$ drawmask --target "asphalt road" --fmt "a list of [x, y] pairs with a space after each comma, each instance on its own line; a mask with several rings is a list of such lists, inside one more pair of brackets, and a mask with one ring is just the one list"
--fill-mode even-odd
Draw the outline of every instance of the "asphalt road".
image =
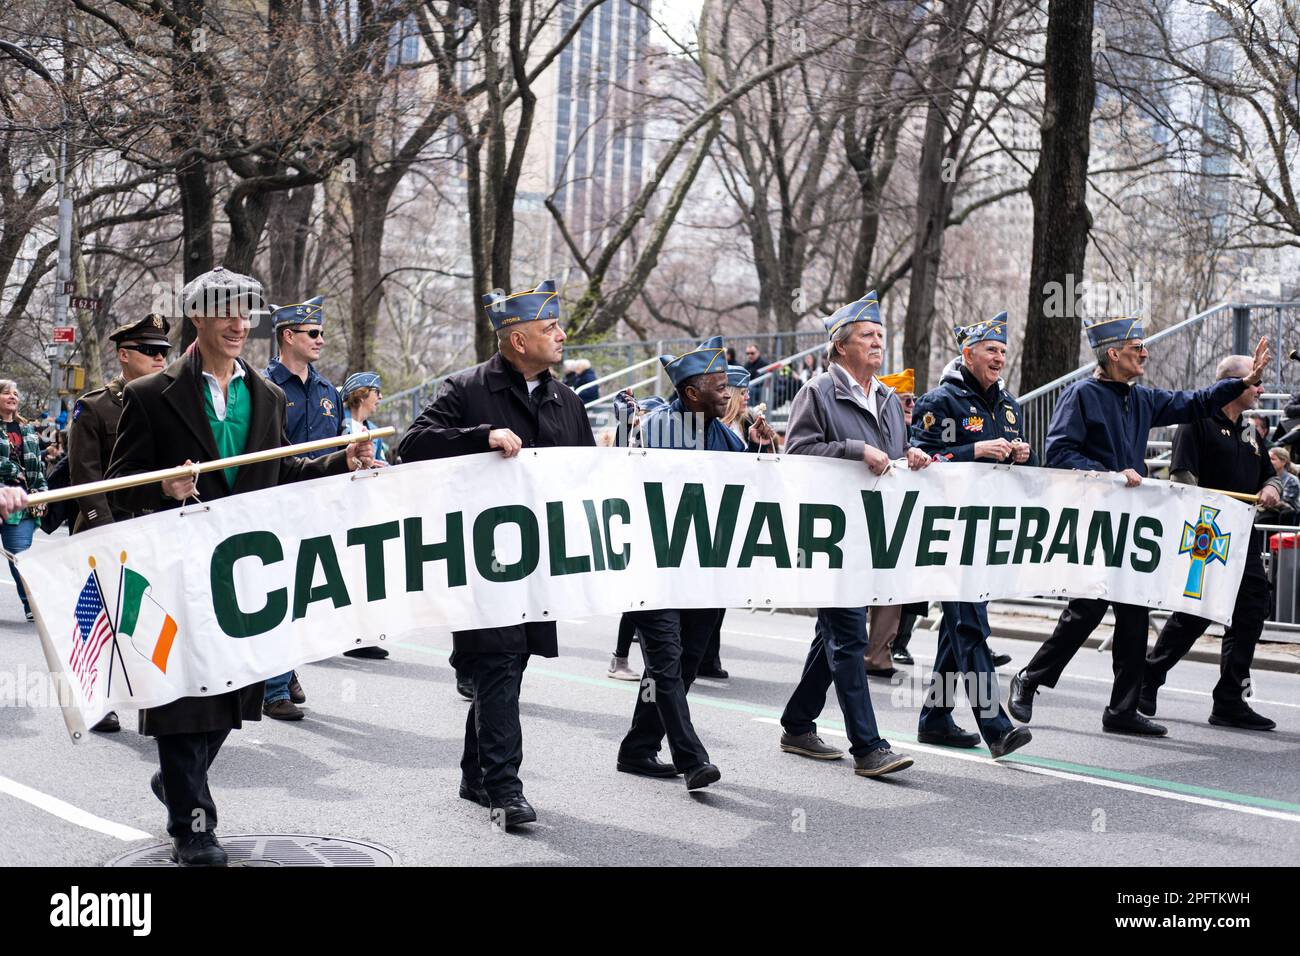
[[[220, 811], [220, 833], [310, 833], [377, 841], [408, 865], [503, 864], [1138, 865], [1292, 865], [1300, 845], [1300, 675], [1257, 673], [1257, 708], [1278, 720], [1278, 731], [1264, 735], [1214, 728], [1206, 723], [1216, 668], [1184, 661], [1162, 694], [1159, 718], [1171, 726], [1170, 738], [1151, 741], [1102, 734], [1099, 720], [1110, 686], [1109, 656], [1083, 649], [1058, 687], [1039, 696], [1030, 746], [996, 765], [984, 751], [953, 751], [914, 744], [923, 675], [894, 683], [873, 681], [873, 698], [881, 726], [894, 747], [916, 757], [914, 768], [881, 781], [857, 778], [849, 760], [823, 764], [779, 752], [777, 718], [797, 676], [813, 630], [811, 617], [730, 612], [724, 632], [723, 657], [730, 681], [699, 681], [691, 695], [692, 717], [724, 778], [707, 790], [689, 796], [681, 782], [631, 777], [614, 771], [615, 749], [628, 724], [637, 685], [604, 678], [617, 622], [610, 617], [561, 623], [561, 658], [533, 661], [523, 682], [524, 783], [541, 821], [524, 832], [505, 834], [490, 826], [486, 812], [455, 795], [466, 704], [457, 696], [447, 658], [450, 634], [432, 627], [391, 640], [389, 661], [336, 658], [301, 668], [309, 718], [297, 724], [262, 721], [232, 735], [210, 778]], [[30, 689], [44, 661], [7, 576], [0, 588], [0, 865], [97, 865], [164, 838], [162, 809], [147, 789], [155, 758], [153, 742], [134, 733], [134, 714], [123, 714], [124, 732], [72, 745], [57, 710]], [[1035, 649], [1029, 642], [994, 639], [994, 646], [1015, 655], [1002, 683]], [[828, 741], [846, 744], [832, 695], [821, 728]], [[912, 641], [919, 662], [933, 658], [935, 636], [925, 631]]]

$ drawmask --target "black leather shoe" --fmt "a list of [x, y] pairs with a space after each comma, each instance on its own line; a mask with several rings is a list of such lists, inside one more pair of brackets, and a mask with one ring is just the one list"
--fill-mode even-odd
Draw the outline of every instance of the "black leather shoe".
[[287, 687], [290, 701], [296, 705], [302, 704], [306, 702], [307, 698], [295, 670]]
[[1216, 726], [1224, 726], [1257, 731], [1270, 731], [1275, 729], [1276, 722], [1252, 710], [1249, 706], [1243, 705], [1242, 709], [1230, 711], [1217, 708], [1213, 709], [1209, 718], [1209, 723]]
[[120, 722], [118, 716], [115, 712], [109, 712], [98, 722], [94, 726], [90, 728], [92, 732], [107, 733], [120, 732]]
[[1102, 723], [1104, 731], [1118, 734], [1159, 737], [1167, 734], [1167, 728], [1150, 720], [1137, 712], [1119, 714], [1112, 712], [1108, 707], [1103, 713]]
[[467, 800], [476, 803], [485, 808], [490, 808], [491, 804], [490, 799], [486, 791], [481, 784], [477, 785], [472, 785], [462, 777], [459, 786], [459, 798]]
[[720, 770], [714, 765], [710, 763], [705, 763], [685, 773], [686, 787], [688, 791], [703, 788], [720, 780], [721, 776]]
[[628, 758], [619, 757], [616, 764], [616, 769], [621, 772], [651, 777], [665, 778], [675, 776], [679, 773], [672, 764], [663, 762], [655, 757]]
[[469, 678], [462, 679], [458, 677], [456, 681], [456, 688], [459, 694], [466, 700], [471, 701], [474, 699], [474, 691], [472, 682]]
[[1024, 727], [1014, 727], [989, 744], [989, 749], [994, 759], [1002, 757], [1022, 747], [1031, 741], [1032, 735], [1029, 729]]
[[522, 795], [508, 799], [499, 804], [491, 803], [490, 808], [491, 819], [493, 824], [508, 829], [522, 825], [536, 822], [538, 818], [536, 812]]
[[865, 671], [868, 677], [881, 678], [891, 678], [898, 673], [898, 669], [891, 666], [890, 667], [878, 669], [866, 668]]
[[173, 839], [172, 861], [184, 866], [203, 866], [222, 867], [228, 865], [228, 856], [213, 833], [206, 831]]
[[891, 655], [893, 662], [907, 665], [911, 665], [915, 663], [914, 659], [907, 650], [905, 648], [892, 651]]
[[150, 780], [150, 786], [153, 793], [159, 801], [166, 805], [165, 794], [162, 777], [161, 770], [154, 772]]
[[1011, 677], [1007, 708], [1012, 717], [1022, 723], [1030, 723], [1032, 716], [1033, 700], [1038, 688], [1025, 680], [1022, 671]]
[[355, 658], [380, 660], [389, 658], [389, 652], [384, 648], [377, 646], [366, 646], [344, 652], [344, 656]]
[[981, 740], [979, 734], [968, 732], [955, 725], [950, 730], [940, 733], [924, 731], [918, 732], [917, 738], [919, 743], [962, 748], [973, 748], [978, 746]]
[[1140, 695], [1137, 706], [1139, 713], [1148, 717], [1155, 717], [1157, 710], [1157, 696], [1154, 690], [1149, 691], [1144, 688]]
[[1012, 656], [1008, 654], [997, 652], [992, 652], [991, 656], [994, 667], [1001, 667], [1009, 664], [1012, 660]]
[[725, 669], [719, 668], [712, 668], [704, 669], [702, 668], [697, 671], [697, 677], [716, 679], [729, 679], [729, 674]]

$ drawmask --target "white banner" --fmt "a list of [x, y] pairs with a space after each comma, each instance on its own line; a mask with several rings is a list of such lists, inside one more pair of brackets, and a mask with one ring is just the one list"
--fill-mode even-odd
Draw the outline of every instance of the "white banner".
[[18, 557], [51, 670], [65, 675], [71, 707], [64, 710], [74, 737], [110, 709], [158, 706], [180, 697], [218, 694], [419, 627], [478, 628], [654, 608], [847, 606], [1040, 595], [1093, 597], [1192, 613], [1227, 623], [1244, 567], [1254, 509], [1214, 492], [1152, 480], [1128, 490], [1117, 476], [1022, 467], [948, 463], [875, 477], [860, 463], [799, 456], [593, 448], [527, 450], [509, 461], [493, 453], [325, 478], [190, 506], [39, 543]]

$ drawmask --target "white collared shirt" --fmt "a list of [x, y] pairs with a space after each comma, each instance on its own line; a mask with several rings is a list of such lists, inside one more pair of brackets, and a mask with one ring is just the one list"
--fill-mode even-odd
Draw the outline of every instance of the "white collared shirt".
[[[209, 388], [215, 414], [219, 421], [224, 421], [227, 407], [226, 395], [217, 379], [211, 372], [204, 370], [202, 374]], [[232, 383], [235, 379], [243, 377], [246, 373], [242, 364], [237, 359], [234, 364], [234, 372], [231, 378]]]
[[831, 367], [837, 371], [842, 381], [849, 387], [852, 399], [873, 416], [878, 418], [876, 392], [880, 384], [875, 375], [871, 378], [867, 391], [844, 369], [837, 363], [831, 363]]

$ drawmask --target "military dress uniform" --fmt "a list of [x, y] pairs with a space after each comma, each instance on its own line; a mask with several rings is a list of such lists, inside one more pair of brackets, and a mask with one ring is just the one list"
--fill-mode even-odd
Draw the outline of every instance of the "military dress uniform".
[[[1210, 417], [1178, 427], [1172, 445], [1171, 476], [1174, 481], [1253, 495], [1269, 484], [1282, 493], [1282, 479], [1275, 475], [1267, 452], [1250, 421], [1242, 416], [1230, 421], [1220, 408]], [[1250, 671], [1254, 650], [1264, 625], [1269, 605], [1269, 586], [1262, 560], [1264, 532], [1252, 529], [1246, 552], [1245, 570], [1234, 604], [1231, 624], [1225, 628], [1221, 649], [1220, 678], [1214, 689], [1210, 723], [1256, 730], [1272, 730], [1276, 723], [1251, 710], [1244, 697], [1251, 684]], [[1169, 672], [1210, 625], [1207, 619], [1177, 611], [1168, 618], [1151, 653], [1147, 657], [1139, 706], [1140, 712], [1154, 717], [1158, 691]]]
[[[435, 399], [410, 426], [398, 446], [398, 457], [405, 463], [489, 452], [489, 432], [504, 428], [514, 431], [526, 448], [596, 445], [583, 403], [574, 392], [543, 370], [532, 384], [499, 352], [485, 362], [445, 378]], [[460, 795], [485, 807], [508, 808], [524, 799], [519, 773], [524, 749], [519, 714], [519, 692], [529, 656], [558, 657], [556, 623], [547, 621], [452, 632], [456, 669], [471, 678], [474, 698], [467, 714]], [[558, 320], [561, 316], [554, 282], [548, 279], [533, 290], [506, 297], [483, 296], [486, 313], [497, 330], [518, 322]]]
[[[1247, 386], [1240, 378], [1225, 379], [1197, 391], [1170, 391], [1093, 376], [1069, 386], [1062, 394], [1050, 419], [1044, 456], [1048, 467], [1104, 472], [1134, 471], [1140, 476], [1146, 476], [1145, 455], [1151, 427], [1192, 422], [1209, 416], [1237, 398]], [[1104, 731], [1162, 737], [1168, 730], [1137, 713], [1146, 655], [1149, 614], [1147, 607], [1079, 597], [1069, 602], [1051, 636], [1011, 682], [1008, 710], [1015, 719], [1028, 723], [1032, 716], [1033, 699], [1039, 687], [1054, 687], [1070, 660], [1101, 622], [1109, 605], [1116, 616], [1111, 648], [1115, 676], [1110, 701], [1102, 716]], [[1141, 319], [1128, 317], [1104, 320], [1085, 329], [1092, 348], [1122, 347], [1126, 342], [1143, 338]]]
[[[918, 737], [919, 742], [974, 748], [982, 735], [996, 758], [1028, 742], [1028, 731], [1016, 731], [1000, 702], [996, 670], [988, 645], [987, 602], [942, 602], [943, 615], [931, 681], [919, 718]], [[939, 386], [922, 396], [913, 413], [910, 442], [938, 461], [994, 461], [974, 456], [976, 442], [1002, 440], [1022, 442], [1023, 416], [1018, 402], [1000, 380], [986, 389], [959, 357], [945, 368]], [[1007, 343], [1007, 312], [1002, 312], [983, 323], [954, 329], [959, 346], [963, 348], [987, 341]], [[961, 676], [979, 729], [979, 735], [966, 733], [954, 723], [948, 692]], [[1038, 465], [1033, 449], [1025, 464]], [[1003, 461], [1013, 464], [1014, 451]]]
[[[123, 394], [127, 383], [124, 375], [119, 374], [104, 386], [87, 392], [75, 403], [68, 432], [69, 475], [71, 484], [76, 485], [104, 480], [111, 457], [123, 406]], [[162, 315], [150, 314], [136, 322], [119, 327], [109, 337], [118, 347], [135, 344], [168, 348], [170, 324]], [[78, 512], [71, 533], [112, 523], [116, 519], [106, 494], [98, 494], [77, 499]]]

